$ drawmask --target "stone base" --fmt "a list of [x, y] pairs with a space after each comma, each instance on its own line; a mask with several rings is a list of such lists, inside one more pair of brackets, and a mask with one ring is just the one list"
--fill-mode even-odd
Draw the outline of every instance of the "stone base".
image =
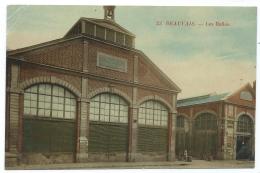
[[22, 164], [27, 164], [32, 165], [39, 164], [41, 165], [48, 164], [67, 163], [72, 163], [74, 162], [74, 158], [73, 153], [25, 153], [24, 155], [23, 153], [20, 162]]
[[18, 162], [18, 159], [17, 156], [18, 158], [17, 154], [12, 153], [8, 152], [6, 152], [5, 155], [5, 167], [12, 167], [17, 166]]
[[88, 153], [77, 153], [76, 158], [76, 162], [83, 163], [88, 161]]
[[145, 152], [143, 153], [136, 153], [135, 156], [135, 161], [139, 162], [154, 161], [167, 161], [168, 154], [167, 153], [163, 153], [149, 152]]

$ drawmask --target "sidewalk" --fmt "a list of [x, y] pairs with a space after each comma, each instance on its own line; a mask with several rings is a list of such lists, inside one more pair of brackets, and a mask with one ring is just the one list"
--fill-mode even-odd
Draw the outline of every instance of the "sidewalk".
[[157, 169], [161, 168], [166, 169], [186, 169], [199, 168], [206, 169], [204, 168], [210, 169], [215, 168], [224, 169], [229, 168], [233, 169], [238, 168], [254, 168], [254, 162], [252, 161], [247, 161], [225, 160], [218, 160], [210, 161], [198, 160], [194, 160], [191, 162], [176, 161], [174, 162], [100, 162], [78, 163], [61, 164], [39, 165], [21, 165], [14, 167], [8, 167], [5, 169], [10, 170], [17, 170], [28, 169], [32, 170], [47, 169], [131, 169], [135, 168], [140, 169], [142, 168], [147, 169], [151, 168], [152, 169]]

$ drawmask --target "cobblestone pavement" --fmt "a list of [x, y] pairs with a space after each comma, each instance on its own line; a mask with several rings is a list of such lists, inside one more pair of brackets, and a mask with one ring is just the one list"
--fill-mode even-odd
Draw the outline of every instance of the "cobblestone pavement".
[[191, 162], [184, 162], [180, 161], [170, 162], [106, 162], [80, 163], [60, 164], [38, 165], [21, 165], [14, 167], [7, 167], [6, 169], [10, 170], [17, 169], [34, 169], [32, 170], [39, 169], [102, 169], [106, 168], [110, 169], [135, 168], [143, 168], [145, 169], [152, 168], [156, 169], [161, 168], [185, 169], [198, 168], [206, 168], [210, 169], [215, 168], [219, 168], [223, 169], [228, 168], [254, 168], [254, 161], [250, 161], [222, 160], [207, 161], [201, 160], [194, 160]]

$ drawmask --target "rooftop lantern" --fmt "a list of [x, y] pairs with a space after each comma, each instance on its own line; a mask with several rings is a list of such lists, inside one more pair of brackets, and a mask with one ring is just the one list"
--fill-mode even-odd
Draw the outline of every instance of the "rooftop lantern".
[[104, 19], [109, 20], [115, 21], [114, 20], [114, 12], [115, 6], [104, 6]]

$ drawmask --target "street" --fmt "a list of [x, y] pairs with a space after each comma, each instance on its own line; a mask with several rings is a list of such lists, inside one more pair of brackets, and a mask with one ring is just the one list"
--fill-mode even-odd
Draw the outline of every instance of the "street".
[[60, 164], [38, 165], [21, 165], [14, 167], [6, 167], [7, 170], [14, 170], [31, 169], [35, 170], [36, 169], [87, 169], [102, 169], [106, 168], [111, 169], [131, 169], [135, 168], [140, 169], [150, 169], [148, 168], [155, 169], [160, 169], [158, 168], [167, 169], [194, 169], [192, 168], [210, 169], [217, 168], [222, 169], [226, 169], [224, 168], [230, 169], [235, 168], [233, 169], [242, 168], [254, 168], [254, 161], [248, 161], [226, 160], [215, 160], [211, 161], [199, 160], [194, 160], [191, 162], [176, 161], [174, 162], [100, 162], [78, 163]]

